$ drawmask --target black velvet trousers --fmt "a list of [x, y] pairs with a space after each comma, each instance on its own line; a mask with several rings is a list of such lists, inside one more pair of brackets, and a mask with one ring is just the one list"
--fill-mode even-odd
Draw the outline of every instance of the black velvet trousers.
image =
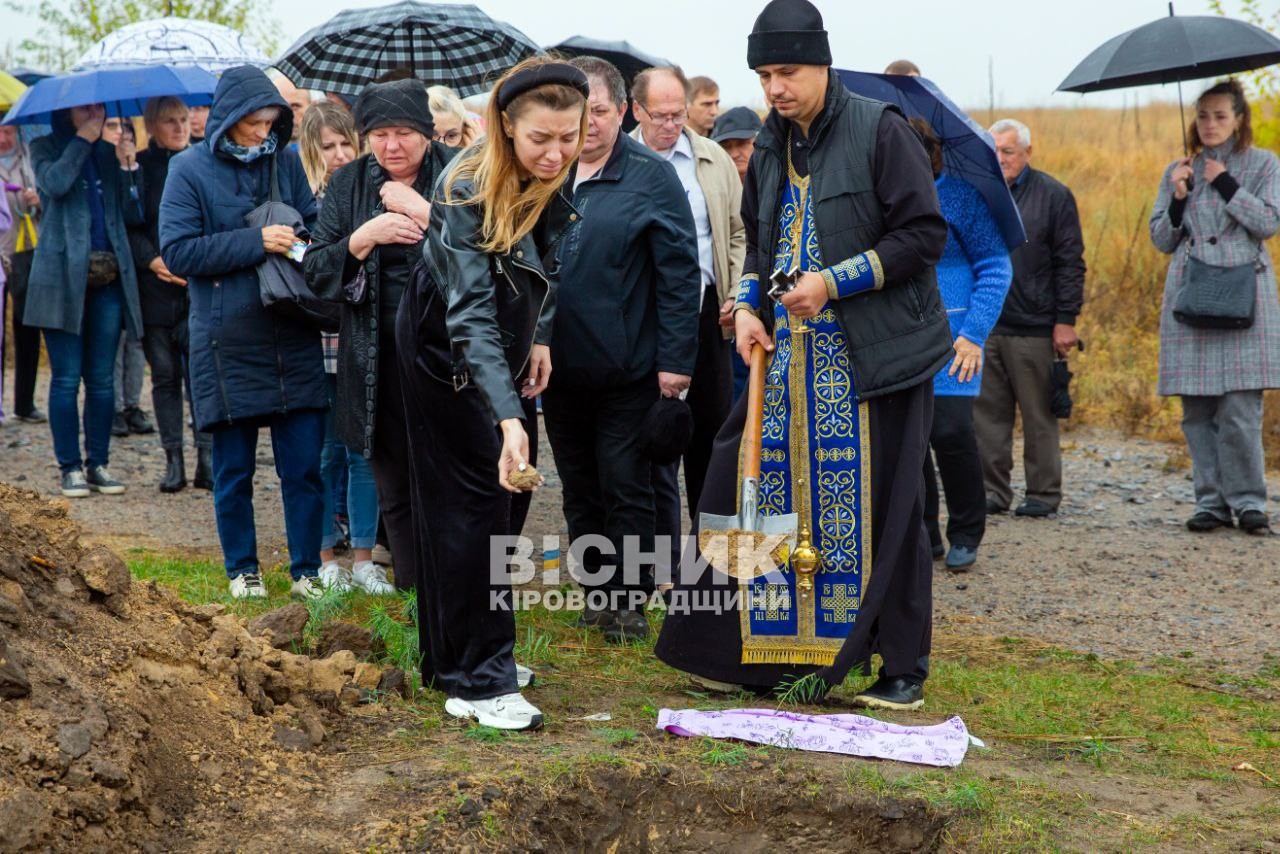
[[[400, 456], [410, 476], [413, 548], [423, 682], [452, 697], [478, 701], [517, 691], [514, 654], [515, 622], [510, 586], [491, 572], [491, 538], [519, 535], [527, 516], [531, 494], [515, 496], [499, 487], [497, 465], [502, 439], [483, 396], [473, 384], [459, 390], [429, 374], [418, 357], [422, 336], [432, 337], [434, 345], [448, 348], [440, 299], [430, 304], [421, 325], [416, 314], [421, 301], [406, 293], [397, 322], [397, 350], [407, 426], [407, 458]], [[530, 442], [530, 463], [536, 465], [538, 434], [534, 401], [525, 401], [525, 422]]]

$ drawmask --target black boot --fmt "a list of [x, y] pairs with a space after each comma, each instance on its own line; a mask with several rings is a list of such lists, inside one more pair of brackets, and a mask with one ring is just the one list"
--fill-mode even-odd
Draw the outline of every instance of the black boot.
[[164, 493], [177, 493], [187, 486], [183, 453], [181, 448], [175, 449], [166, 449], [167, 468], [164, 476], [160, 482], [159, 490]]
[[193, 484], [196, 489], [212, 490], [214, 485], [211, 457], [211, 448], [197, 448], [197, 464]]

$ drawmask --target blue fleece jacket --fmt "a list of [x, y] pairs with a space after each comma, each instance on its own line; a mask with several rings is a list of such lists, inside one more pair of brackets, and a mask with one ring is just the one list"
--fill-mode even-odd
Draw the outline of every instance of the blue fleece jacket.
[[[945, 175], [936, 181], [941, 211], [948, 224], [948, 237], [943, 255], [936, 268], [941, 297], [949, 317], [952, 337], [961, 336], [982, 347], [1000, 315], [1012, 279], [1012, 265], [998, 226], [985, 201], [976, 189], [962, 179]], [[935, 396], [977, 396], [981, 387], [981, 374], [964, 384], [948, 374], [950, 364], [935, 376]]]

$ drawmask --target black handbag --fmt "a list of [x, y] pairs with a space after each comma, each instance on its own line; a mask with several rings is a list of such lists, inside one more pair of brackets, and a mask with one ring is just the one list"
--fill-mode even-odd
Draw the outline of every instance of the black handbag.
[[[264, 307], [283, 316], [329, 333], [338, 333], [340, 324], [340, 308], [337, 304], [318, 298], [307, 284], [300, 260], [285, 255], [270, 253], [256, 269], [261, 301]], [[271, 225], [283, 225], [293, 228], [295, 235], [305, 243], [310, 237], [298, 212], [281, 201], [278, 184], [276, 159], [273, 154], [271, 162], [270, 199], [246, 216], [246, 223], [252, 227], [262, 228]]]
[[88, 267], [87, 284], [90, 290], [96, 290], [114, 282], [119, 278], [119, 265], [117, 256], [111, 251], [93, 250], [90, 254]]
[[1197, 328], [1240, 330], [1251, 328], [1255, 320], [1257, 293], [1257, 261], [1228, 267], [1212, 265], [1193, 257], [1187, 243], [1183, 285], [1176, 298], [1173, 313], [1175, 319], [1185, 325]]

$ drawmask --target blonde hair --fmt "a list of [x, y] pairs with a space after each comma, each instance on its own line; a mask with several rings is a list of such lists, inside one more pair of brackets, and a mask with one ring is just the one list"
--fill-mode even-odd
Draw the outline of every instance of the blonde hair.
[[[515, 73], [557, 61], [548, 57], [533, 57], [514, 66], [497, 82], [486, 108], [486, 123], [491, 131], [485, 140], [460, 155], [444, 186], [445, 204], [476, 204], [484, 206], [480, 248], [487, 253], [506, 254], [536, 226], [538, 219], [559, 190], [582, 149], [587, 134], [588, 118], [585, 97], [576, 88], [558, 84], [546, 84], [522, 93], [503, 110], [498, 107], [498, 92]], [[581, 112], [579, 135], [574, 157], [569, 158], [555, 178], [549, 180], [533, 179], [522, 189], [513, 141], [504, 130], [503, 118], [514, 126], [527, 109], [540, 105], [555, 111], [577, 109]], [[469, 179], [476, 189], [471, 199], [454, 200], [453, 193], [456, 182]]]
[[441, 85], [434, 85], [427, 88], [429, 103], [429, 108], [432, 114], [452, 114], [458, 121], [462, 136], [461, 147], [466, 147], [477, 141], [482, 134], [480, 127], [470, 116], [464, 103], [451, 88]]
[[170, 114], [189, 115], [189, 108], [181, 99], [175, 96], [159, 96], [150, 98], [145, 102], [143, 117], [144, 127], [148, 135], [152, 135], [155, 124]]
[[299, 149], [304, 171], [313, 193], [320, 193], [324, 188], [329, 177], [322, 146], [322, 130], [326, 128], [345, 137], [356, 152], [360, 152], [360, 143], [350, 111], [329, 101], [313, 102], [304, 113], [300, 129]]

